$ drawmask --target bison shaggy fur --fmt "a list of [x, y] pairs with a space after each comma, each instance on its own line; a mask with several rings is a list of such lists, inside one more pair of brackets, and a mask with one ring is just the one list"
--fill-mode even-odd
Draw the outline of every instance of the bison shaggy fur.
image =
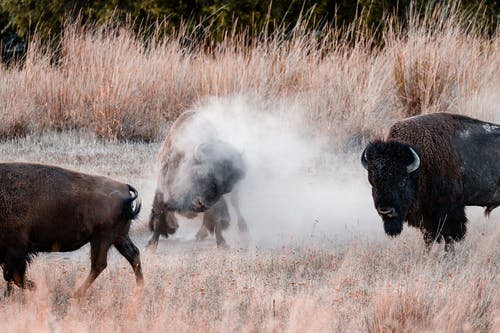
[[160, 235], [167, 237], [177, 231], [178, 225], [176, 214], [182, 215], [188, 218], [194, 218], [199, 212], [204, 214], [203, 223], [195, 238], [199, 240], [204, 238], [210, 233], [215, 233], [217, 245], [225, 245], [225, 241], [222, 235], [222, 231], [229, 226], [230, 217], [227, 203], [224, 197], [228, 193], [236, 213], [240, 231], [246, 231], [247, 227], [239, 209], [236, 184], [244, 177], [246, 171], [242, 154], [232, 145], [225, 141], [221, 140], [215, 127], [210, 120], [201, 113], [193, 111], [187, 111], [179, 116], [170, 129], [157, 157], [158, 181], [150, 218], [149, 226], [153, 234], [147, 245], [156, 249]]
[[12, 283], [22, 288], [32, 288], [34, 283], [25, 279], [26, 268], [33, 256], [40, 252], [63, 252], [76, 250], [90, 242], [91, 269], [88, 276], [74, 296], [82, 296], [95, 279], [106, 268], [108, 250], [112, 244], [128, 261], [132, 267], [138, 284], [143, 284], [143, 279], [138, 249], [132, 242], [128, 235], [131, 222], [140, 212], [140, 204], [137, 191], [131, 186], [105, 177], [88, 175], [54, 166], [24, 163], [0, 163], [0, 262], [7, 285], [7, 295], [12, 291]]
[[500, 125], [454, 114], [436, 113], [408, 118], [397, 122], [391, 127], [386, 140], [377, 140], [370, 142], [361, 156], [362, 163], [368, 171], [368, 179], [372, 187], [372, 194], [375, 206], [384, 223], [385, 232], [392, 237], [401, 233], [404, 220], [411, 226], [419, 228], [427, 245], [444, 240], [448, 250], [454, 242], [461, 240], [467, 232], [465, 206], [484, 206], [486, 216], [500, 204]]

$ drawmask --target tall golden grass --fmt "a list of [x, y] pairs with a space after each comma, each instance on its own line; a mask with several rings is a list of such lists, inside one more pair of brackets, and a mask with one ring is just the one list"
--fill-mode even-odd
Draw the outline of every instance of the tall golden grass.
[[437, 111], [463, 113], [491, 120], [498, 120], [496, 109], [498, 98], [491, 96], [499, 87], [500, 39], [498, 34], [490, 36], [484, 34], [451, 6], [430, 10], [423, 17], [413, 14], [405, 28], [388, 28], [382, 32], [383, 47], [374, 49], [371, 34], [354, 25], [347, 29], [352, 37], [347, 41], [341, 31], [333, 28], [321, 31], [321, 39], [298, 24], [292, 35], [279, 31], [265, 38], [227, 33], [223, 41], [208, 48], [200, 48], [187, 32], [161, 38], [153, 36], [145, 41], [127, 28], [85, 27], [69, 24], [62, 37], [56, 63], [54, 53], [41, 46], [36, 40], [30, 44], [24, 65], [0, 69], [0, 97], [2, 101], [0, 117], [0, 137], [11, 137], [48, 129], [84, 128], [104, 138], [152, 141], [161, 139], [164, 127], [181, 113], [208, 96], [251, 95], [265, 103], [279, 101], [300, 107], [307, 113], [315, 132], [330, 136], [344, 145], [355, 134], [362, 136], [376, 133], [389, 121], [406, 116]]
[[[228, 34], [226, 40], [208, 50], [185, 44], [186, 34], [144, 42], [127, 28], [82, 28], [70, 25], [62, 37], [60, 59], [54, 64], [54, 54], [32, 41], [23, 67], [0, 67], [0, 118], [0, 159], [44, 162], [107, 175], [135, 184], [143, 193], [146, 220], [155, 182], [152, 167], [158, 143], [122, 142], [118, 140], [160, 140], [166, 126], [182, 112], [210, 96], [242, 94], [257, 98], [272, 111], [276, 102], [291, 105], [288, 112], [306, 111], [312, 135], [331, 137], [332, 149], [345, 147], [347, 143], [375, 135], [398, 118], [437, 111], [456, 112], [498, 122], [500, 99], [500, 35], [486, 36], [474, 28], [467, 28], [467, 19], [444, 9], [413, 17], [406, 28], [388, 30], [383, 34], [384, 48], [373, 48], [368, 35], [361, 34], [347, 46], [339, 31], [328, 30], [323, 41], [300, 31], [287, 37], [277, 34], [263, 40]], [[426, 254], [419, 230], [407, 230], [395, 240], [347, 232], [341, 242], [325, 239], [271, 249], [219, 250], [211, 243], [161, 246], [157, 254], [143, 252], [141, 247], [146, 284], [142, 291], [137, 290], [129, 263], [112, 251], [107, 268], [80, 301], [70, 297], [89, 270], [88, 249], [73, 255], [40, 254], [29, 268], [28, 275], [39, 285], [35, 292], [16, 291], [11, 298], [0, 298], [0, 325], [2, 332], [366, 332], [500, 332], [500, 218], [496, 210], [488, 221], [473, 217], [466, 238], [456, 246], [455, 253], [445, 257], [440, 246]], [[132, 238], [145, 244], [144, 221], [132, 231]], [[281, 115], [287, 118], [287, 109], [279, 108]]]

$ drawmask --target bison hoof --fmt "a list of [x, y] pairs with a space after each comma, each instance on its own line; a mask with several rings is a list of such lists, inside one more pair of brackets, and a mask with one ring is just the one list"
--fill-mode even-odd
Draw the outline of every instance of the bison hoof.
[[238, 229], [240, 233], [248, 233], [248, 227], [245, 221], [243, 220], [239, 220], [238, 223]]
[[7, 282], [6, 288], [4, 292], [4, 298], [9, 298], [13, 293], [13, 283], [11, 282]]
[[158, 243], [159, 242], [153, 239], [151, 239], [146, 245], [146, 250], [153, 252], [157, 249]]
[[198, 231], [195, 237], [196, 240], [199, 241], [203, 240], [208, 236], [208, 232], [206, 228], [203, 228]]
[[144, 286], [144, 279], [141, 273], [141, 276], [137, 277], [136, 280], [136, 287], [140, 289], [142, 289]]
[[36, 289], [36, 285], [33, 281], [29, 280], [26, 280], [24, 283], [24, 288], [29, 290], [32, 291]]
[[229, 247], [227, 243], [226, 244], [225, 240], [217, 242], [217, 248], [222, 249], [228, 249]]
[[76, 299], [80, 299], [84, 297], [86, 293], [86, 289], [85, 289], [81, 287], [73, 294], [73, 298]]

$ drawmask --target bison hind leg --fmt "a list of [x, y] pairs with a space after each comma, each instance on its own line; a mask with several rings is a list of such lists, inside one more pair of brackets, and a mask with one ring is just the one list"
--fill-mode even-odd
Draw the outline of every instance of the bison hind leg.
[[128, 235], [120, 239], [114, 243], [115, 248], [125, 257], [131, 266], [135, 274], [136, 278], [136, 283], [140, 286], [144, 285], [144, 280], [142, 272], [139, 250], [138, 249], [131, 240]]

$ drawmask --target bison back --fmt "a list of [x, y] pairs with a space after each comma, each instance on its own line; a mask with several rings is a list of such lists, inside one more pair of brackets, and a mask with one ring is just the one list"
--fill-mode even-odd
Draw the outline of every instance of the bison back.
[[71, 251], [85, 244], [93, 233], [102, 229], [111, 228], [116, 224], [124, 222], [124, 202], [130, 198], [128, 186], [105, 177], [92, 176], [52, 166], [23, 163], [2, 163], [0, 167], [0, 182], [2, 186], [0, 192], [0, 210], [1, 214], [0, 233], [0, 242], [14, 246], [29, 246], [42, 251], [50, 250], [65, 251]]

